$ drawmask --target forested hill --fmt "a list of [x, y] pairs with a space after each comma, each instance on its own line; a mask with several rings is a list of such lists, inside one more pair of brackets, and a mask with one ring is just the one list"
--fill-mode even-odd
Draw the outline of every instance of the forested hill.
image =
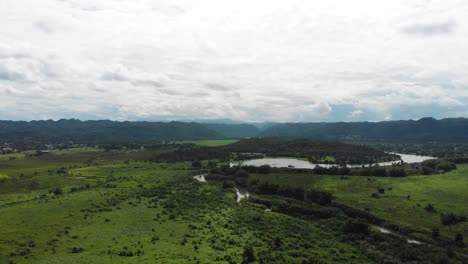
[[305, 138], [327, 140], [392, 142], [403, 143], [468, 143], [468, 119], [462, 118], [454, 118], [438, 120], [431, 118], [424, 118], [419, 120], [374, 122], [332, 123], [285, 123], [266, 126], [263, 130], [251, 124], [204, 124], [192, 122], [121, 122], [105, 120], [95, 121], [82, 121], [74, 119], [53, 121], [49, 120], [24, 122], [26, 121], [0, 121], [0, 142], [29, 141], [48, 143], [63, 143], [69, 141], [77, 143], [95, 144], [116, 143], [153, 143], [159, 141], [233, 138], [262, 137]]
[[261, 133], [261, 136], [276, 137], [301, 138], [310, 138], [328, 140], [367, 141], [397, 142], [400, 143], [468, 143], [468, 119], [462, 118], [450, 118], [438, 120], [431, 118], [423, 118], [419, 120], [372, 122], [356, 122], [348, 123], [344, 122], [332, 123], [288, 123], [278, 124], [268, 128]]
[[98, 144], [107, 143], [153, 143], [157, 141], [168, 140], [187, 140], [224, 138], [223, 135], [202, 125], [197, 123], [171, 122], [121, 122], [105, 120], [95, 121], [83, 121], [73, 119], [55, 121], [49, 120], [24, 122], [26, 121], [0, 121], [0, 142], [29, 141], [37, 141], [47, 143], [62, 143], [68, 141], [72, 141], [75, 143]]
[[217, 132], [222, 135], [228, 138], [239, 138], [254, 137], [259, 135], [260, 131], [258, 128], [250, 124], [202, 124], [206, 127]]
[[290, 157], [305, 158], [312, 162], [319, 163], [357, 164], [367, 164], [372, 163], [399, 160], [396, 156], [368, 146], [331, 141], [324, 141], [300, 139], [263, 138], [248, 138], [226, 146], [224, 148], [230, 152], [245, 153], [262, 153], [272, 157]]

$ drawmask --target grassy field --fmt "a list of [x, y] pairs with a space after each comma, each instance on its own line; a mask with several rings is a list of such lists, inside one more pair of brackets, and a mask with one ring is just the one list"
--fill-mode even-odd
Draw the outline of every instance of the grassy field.
[[201, 146], [222, 146], [234, 143], [238, 141], [239, 140], [231, 139], [228, 139], [224, 140], [201, 140], [183, 141], [177, 141], [176, 143], [182, 144], [186, 144], [190, 143], [191, 144], [195, 144]]
[[[234, 189], [221, 189], [221, 184], [196, 182], [191, 175], [198, 173], [192, 169], [190, 162], [172, 163], [154, 163], [130, 160], [146, 153], [122, 152], [105, 152], [92, 149], [56, 151], [49, 154], [33, 157], [26, 155], [0, 160], [0, 174], [4, 178], [0, 182], [0, 263], [241, 263], [244, 248], [247, 244], [252, 246], [257, 260], [263, 259], [267, 263], [373, 263], [361, 254], [358, 247], [342, 241], [335, 234], [337, 223], [333, 221], [307, 221], [274, 212], [267, 212], [251, 203], [236, 203]], [[282, 244], [273, 249], [271, 245], [279, 239]]]
[[[461, 233], [464, 237], [468, 237], [468, 222], [448, 226], [442, 225], [440, 219], [440, 213], [453, 213], [464, 216], [468, 216], [468, 165], [459, 165], [457, 170], [442, 175], [416, 176], [401, 178], [350, 176], [346, 177], [334, 176], [321, 176], [306, 174], [286, 174], [252, 175], [252, 178], [277, 184], [301, 187], [305, 186], [310, 189], [331, 191], [335, 196], [338, 202], [360, 209], [367, 208], [373, 214], [389, 223], [411, 228], [416, 230], [411, 236], [428, 238], [433, 228], [439, 228], [441, 235], [452, 240], [456, 233]], [[431, 213], [424, 209], [429, 204], [433, 204], [438, 213]], [[379, 198], [370, 198], [375, 193], [379, 194]], [[379, 193], [378, 188], [383, 188], [384, 194]]]

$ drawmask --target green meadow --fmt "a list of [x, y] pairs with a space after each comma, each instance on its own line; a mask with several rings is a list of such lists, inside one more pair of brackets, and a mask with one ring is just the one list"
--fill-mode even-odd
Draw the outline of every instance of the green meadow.
[[358, 246], [343, 241], [334, 233], [340, 223], [333, 220], [321, 221], [307, 221], [280, 213], [265, 211], [262, 207], [245, 201], [237, 203], [233, 188], [222, 188], [221, 183], [200, 183], [192, 178], [198, 172], [193, 169], [190, 162], [168, 163], [145, 162], [134, 159], [145, 155], [144, 151], [114, 151], [106, 152], [94, 149], [56, 151], [38, 156], [16, 155], [14, 159], [1, 159], [0, 164], [0, 249], [0, 263], [242, 263], [247, 247], [254, 251], [256, 263], [374, 263], [362, 254]]

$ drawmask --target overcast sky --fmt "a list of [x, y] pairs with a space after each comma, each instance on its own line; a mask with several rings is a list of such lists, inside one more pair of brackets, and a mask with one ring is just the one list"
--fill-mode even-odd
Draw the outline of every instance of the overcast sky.
[[405, 119], [433, 116], [437, 118], [468, 116], [468, 0], [390, 0], [339, 0], [280, 0], [166, 0], [0, 0], [0, 119], [20, 120], [74, 118], [89, 119], [140, 120], [207, 119], [227, 118], [248, 121], [343, 121]]

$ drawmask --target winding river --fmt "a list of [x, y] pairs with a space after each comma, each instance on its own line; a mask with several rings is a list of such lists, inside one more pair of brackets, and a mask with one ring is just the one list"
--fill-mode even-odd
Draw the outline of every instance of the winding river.
[[[240, 202], [242, 199], [250, 197], [250, 193], [249, 192], [240, 190], [236, 187], [235, 186], [236, 198], [237, 202]], [[207, 182], [205, 176], [207, 175], [205, 174], [199, 174], [201, 175], [197, 175], [193, 176], [194, 179], [200, 182]]]
[[378, 226], [372, 226], [382, 233], [387, 234], [392, 234], [402, 238], [406, 239], [407, 242], [411, 244], [419, 244], [417, 245], [423, 244], [423, 243], [417, 240], [410, 238], [399, 233], [398, 233], [386, 228]]

